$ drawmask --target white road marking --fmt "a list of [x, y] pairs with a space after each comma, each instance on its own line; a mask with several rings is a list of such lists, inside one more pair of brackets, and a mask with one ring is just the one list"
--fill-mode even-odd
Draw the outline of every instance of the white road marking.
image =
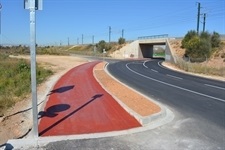
[[151, 69], [152, 71], [158, 73], [158, 71], [153, 69]]
[[223, 90], [225, 90], [225, 88], [221, 87], [208, 84], [204, 84], [204, 85], [215, 88]]
[[127, 69], [136, 74], [145, 78], [152, 80], [156, 82], [158, 82], [162, 84], [176, 88], [182, 90], [186, 91], [199, 95], [209, 98], [213, 99], [218, 101], [225, 102], [225, 100], [218, 98], [208, 95], [194, 91], [184, 88], [178, 86], [168, 83], [155, 79], [144, 75], [135, 71], [130, 68], [129, 68], [128, 64], [129, 64], [131, 63], [127, 63], [126, 66]]
[[166, 73], [167, 76], [181, 80], [182, 80], [184, 79], [176, 76], [175, 76], [167, 74]]
[[144, 64], [150, 60], [146, 60], [147, 61], [144, 61], [143, 65], [146, 69], [147, 68], [149, 67]]

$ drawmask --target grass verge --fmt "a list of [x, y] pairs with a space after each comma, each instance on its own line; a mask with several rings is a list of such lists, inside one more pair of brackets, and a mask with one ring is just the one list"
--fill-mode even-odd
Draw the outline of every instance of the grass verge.
[[[17, 59], [9, 58], [8, 55], [2, 54], [0, 54], [0, 116], [2, 116], [7, 109], [11, 107], [17, 102], [23, 100], [26, 95], [31, 91], [31, 85], [30, 68], [30, 64], [28, 61], [21, 59]], [[47, 77], [53, 74], [52, 70], [47, 70], [37, 65], [37, 84], [39, 84], [44, 81]]]

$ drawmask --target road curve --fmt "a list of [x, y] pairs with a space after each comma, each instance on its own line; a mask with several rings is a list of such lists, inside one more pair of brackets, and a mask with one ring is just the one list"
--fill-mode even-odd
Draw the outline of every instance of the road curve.
[[[182, 143], [185, 141], [190, 145], [195, 145], [194, 149], [207, 147], [210, 149], [223, 149], [225, 145], [225, 82], [207, 79], [189, 75], [173, 71], [160, 66], [160, 60], [151, 60], [147, 61], [126, 61], [113, 63], [112, 61], [107, 68], [110, 73], [121, 81], [125, 83], [146, 95], [169, 107], [175, 114], [175, 119], [168, 125], [159, 131], [166, 133], [160, 138], [168, 140], [169, 143], [175, 143], [171, 140], [177, 139], [176, 143]], [[166, 135], [167, 132], [171, 135]], [[173, 132], [168, 132], [168, 130]], [[199, 144], [196, 143], [197, 140]]]
[[49, 98], [43, 111], [39, 113], [39, 117], [40, 121], [39, 126], [39, 132], [40, 136], [67, 135], [93, 133], [122, 130], [136, 127], [140, 127], [140, 123], [133, 117], [128, 114], [99, 84], [96, 80], [93, 75], [93, 67], [100, 62], [96, 61], [82, 65], [81, 65], [72, 69], [59, 79], [53, 89], [49, 94]]

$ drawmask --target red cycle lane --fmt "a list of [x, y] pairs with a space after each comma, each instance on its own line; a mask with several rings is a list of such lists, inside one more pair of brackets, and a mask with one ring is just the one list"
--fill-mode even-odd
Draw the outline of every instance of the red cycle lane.
[[116, 131], [128, 129], [141, 126], [139, 122], [135, 118], [130, 115], [114, 100], [112, 96], [107, 93], [99, 84], [96, 80], [93, 75], [93, 69], [95, 65], [99, 63], [99, 61], [95, 61], [90, 63], [84, 64], [74, 68], [61, 77], [52, 90], [49, 94], [49, 98], [43, 111], [39, 112], [39, 135], [42, 136], [70, 135], [78, 134], [93, 133], [105, 132], [110, 131]]

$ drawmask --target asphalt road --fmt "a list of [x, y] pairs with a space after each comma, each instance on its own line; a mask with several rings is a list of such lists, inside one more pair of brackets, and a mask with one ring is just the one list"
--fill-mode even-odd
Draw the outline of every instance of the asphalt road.
[[184, 74], [172, 71], [160, 66], [160, 60], [151, 60], [149, 61], [129, 61], [117, 62], [111, 61], [107, 68], [110, 73], [124, 83], [134, 88], [140, 92], [159, 102], [171, 110], [175, 116], [174, 120], [167, 124], [152, 130], [147, 131], [134, 134], [115, 137], [104, 138], [83, 140], [63, 141], [49, 144], [46, 148], [49, 149], [56, 149], [61, 148], [68, 149], [72, 148], [95, 149], [192, 149], [208, 149], [213, 150], [218, 149], [225, 150], [225, 82], [217, 81]]

